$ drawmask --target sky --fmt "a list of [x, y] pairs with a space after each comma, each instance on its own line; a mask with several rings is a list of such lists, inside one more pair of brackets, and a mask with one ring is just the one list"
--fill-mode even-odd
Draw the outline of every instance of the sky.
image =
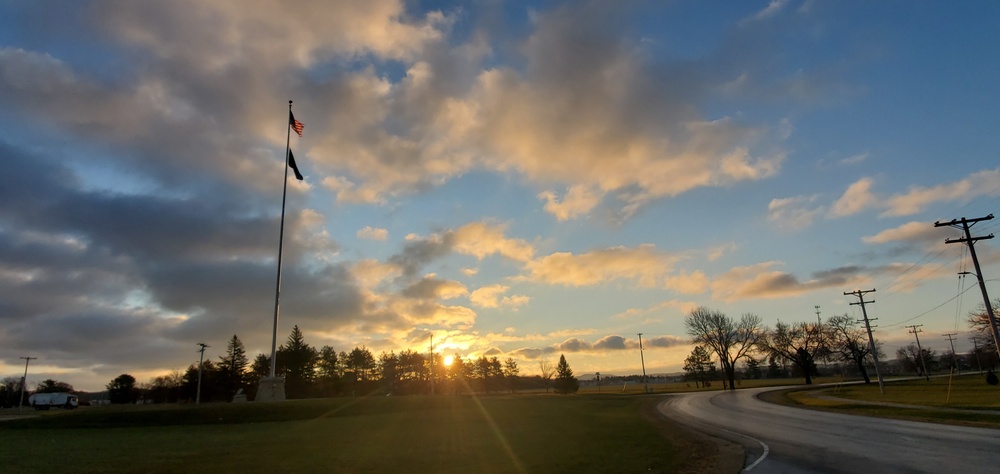
[[[95, 391], [123, 372], [142, 381], [198, 362], [198, 343], [207, 343], [206, 358], [217, 360], [235, 333], [253, 356], [271, 349], [283, 184], [287, 184], [278, 344], [297, 325], [314, 348], [430, 351], [472, 357], [514, 358], [527, 376], [563, 354], [577, 375], [677, 372], [692, 349], [683, 318], [702, 305], [735, 318], [755, 313], [769, 326], [846, 314], [861, 318], [858, 298], [843, 293], [871, 289], [866, 308], [888, 353], [914, 340], [906, 326], [919, 324], [921, 344], [940, 353], [950, 349], [944, 334], [954, 333], [957, 352], [971, 350], [965, 316], [982, 302], [971, 261], [959, 230], [933, 223], [1000, 212], [1000, 28], [1000, 4], [994, 2], [666, 1], [151, 1], [2, 1], [0, 9], [0, 376], [20, 377], [29, 356], [29, 387], [49, 377]], [[1000, 297], [999, 242], [981, 239], [976, 246], [988, 292]], [[305, 178], [283, 177], [286, 139]], [[305, 130], [301, 138], [287, 131], [288, 101]], [[973, 236], [991, 235], [999, 219], [973, 225]]]

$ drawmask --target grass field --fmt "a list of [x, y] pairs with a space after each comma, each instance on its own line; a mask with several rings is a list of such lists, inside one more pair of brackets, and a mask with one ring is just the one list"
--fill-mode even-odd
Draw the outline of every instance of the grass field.
[[684, 469], [687, 448], [681, 453], [658, 426], [640, 414], [650, 398], [612, 395], [563, 396], [533, 395], [473, 397], [462, 396], [345, 398], [262, 404], [209, 404], [201, 405], [84, 407], [74, 412], [50, 411], [37, 418], [0, 422], [0, 445], [5, 447], [4, 472], [398, 472], [466, 473], [471, 472], [676, 472]]
[[[765, 396], [766, 400], [810, 408], [881, 417], [1000, 428], [1000, 387], [985, 384], [985, 377], [978, 374], [970, 374], [956, 377], [936, 377], [928, 381], [921, 379], [891, 382], [886, 384], [883, 397], [876, 382], [869, 385], [847, 385], [816, 389], [797, 390]], [[851, 401], [884, 403], [919, 406], [923, 408], [913, 408], [855, 403]], [[990, 410], [997, 413], [983, 413]]]

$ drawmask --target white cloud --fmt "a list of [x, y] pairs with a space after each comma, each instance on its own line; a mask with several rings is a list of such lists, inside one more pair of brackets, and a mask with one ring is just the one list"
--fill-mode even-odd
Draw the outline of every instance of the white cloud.
[[508, 286], [498, 284], [482, 287], [472, 292], [469, 296], [470, 302], [477, 306], [485, 308], [492, 308], [505, 307], [515, 309], [529, 302], [530, 298], [522, 295], [506, 296], [501, 296], [509, 290]]
[[571, 186], [561, 202], [553, 192], [547, 191], [541, 193], [537, 196], [545, 201], [544, 210], [555, 216], [557, 220], [562, 221], [574, 218], [585, 214], [598, 205], [602, 197], [601, 193], [596, 193], [587, 186]]
[[870, 178], [862, 178], [849, 186], [842, 196], [834, 203], [828, 215], [831, 217], [844, 217], [856, 214], [867, 209], [879, 205], [880, 201], [871, 191], [872, 186], [875, 182]]
[[365, 227], [357, 231], [356, 236], [361, 239], [373, 240], [380, 241], [384, 241], [388, 239], [388, 230], [381, 228], [374, 228], [370, 226], [365, 226]]
[[650, 288], [662, 283], [664, 276], [670, 269], [677, 258], [657, 250], [651, 245], [643, 245], [635, 248], [615, 247], [597, 250], [578, 255], [566, 252], [554, 253], [527, 263], [526, 268], [529, 272], [528, 279], [537, 282], [570, 286], [588, 286], [600, 284], [619, 279], [632, 280], [644, 287]]
[[887, 200], [887, 210], [882, 213], [883, 216], [903, 216], [912, 215], [920, 212], [933, 203], [942, 202], [967, 201], [980, 196], [1000, 196], [1000, 168], [995, 169], [979, 171], [957, 181], [930, 187], [912, 186], [906, 193], [893, 195]]
[[882, 244], [891, 242], [904, 241], [942, 242], [954, 231], [950, 228], [934, 227], [933, 223], [916, 221], [911, 221], [895, 228], [884, 230], [872, 236], [865, 236], [861, 238], [863, 242], [871, 244]]
[[811, 225], [817, 216], [822, 214], [822, 207], [814, 207], [810, 208], [819, 196], [813, 195], [811, 196], [800, 196], [788, 198], [772, 199], [769, 204], [768, 209], [768, 220], [776, 223], [783, 228], [793, 230], [800, 230]]

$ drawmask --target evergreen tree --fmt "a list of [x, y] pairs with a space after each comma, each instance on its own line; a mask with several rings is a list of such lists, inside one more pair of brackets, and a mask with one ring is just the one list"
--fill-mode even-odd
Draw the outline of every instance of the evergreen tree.
[[[201, 376], [201, 386], [200, 401], [207, 402], [222, 400], [222, 396], [220, 392], [219, 375], [217, 367], [213, 364], [211, 360], [205, 360], [202, 365]], [[181, 388], [182, 396], [192, 402], [198, 399], [198, 387], [199, 367], [198, 363], [193, 363], [185, 371]]]
[[557, 393], [566, 394], [578, 392], [579, 383], [572, 370], [569, 366], [563, 354], [561, 355], [556, 370], [557, 374], [554, 383], [554, 388]]
[[715, 368], [711, 360], [711, 355], [704, 346], [695, 346], [690, 355], [685, 359], [685, 363], [683, 370], [686, 372], [685, 379], [696, 381], [696, 387], [700, 386], [708, 386], [704, 384], [709, 381], [709, 367]]
[[340, 382], [341, 362], [336, 351], [330, 346], [327, 345], [322, 347], [318, 354], [317, 365], [317, 389], [320, 396], [327, 397], [335, 396], [339, 390]]
[[247, 370], [249, 363], [244, 346], [238, 337], [234, 334], [227, 344], [227, 350], [225, 356], [220, 356], [220, 360], [216, 367], [218, 382], [225, 398], [229, 400], [241, 389], [246, 388], [247, 378]]
[[297, 325], [295, 325], [285, 344], [280, 347], [277, 356], [277, 364], [285, 378], [286, 397], [291, 399], [298, 398], [306, 398], [312, 394], [315, 377], [315, 370], [318, 357], [318, 352], [304, 341], [304, 337]]

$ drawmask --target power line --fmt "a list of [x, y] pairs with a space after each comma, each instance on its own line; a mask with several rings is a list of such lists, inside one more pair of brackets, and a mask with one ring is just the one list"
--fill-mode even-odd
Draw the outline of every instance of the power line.
[[940, 308], [949, 302], [953, 301], [966, 292], [970, 290], [975, 287], [968, 287], [959, 294], [948, 299], [935, 307], [930, 309], [911, 318], [898, 322], [889, 324], [884, 327], [893, 327], [901, 325], [908, 322], [913, 321], [922, 317]]

